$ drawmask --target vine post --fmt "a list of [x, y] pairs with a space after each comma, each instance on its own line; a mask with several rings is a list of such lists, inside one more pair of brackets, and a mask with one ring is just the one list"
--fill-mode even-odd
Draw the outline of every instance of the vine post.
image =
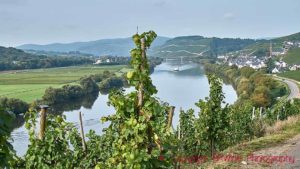
[[[144, 83], [142, 79], [139, 83], [138, 98], [138, 112], [140, 116], [142, 114], [141, 111], [143, 105], [144, 93]], [[141, 65], [140, 63], [139, 68], [140, 72], [143, 72], [145, 69], [144, 62], [145, 64], [146, 56], [145, 39], [143, 38], [141, 38]]]
[[252, 112], [252, 116], [251, 120], [254, 120], [255, 116], [255, 107], [253, 106]]
[[171, 106], [168, 113], [168, 123], [167, 127], [169, 130], [172, 126], [172, 122], [174, 114], [175, 107], [173, 106]]
[[46, 121], [47, 111], [49, 107], [48, 105], [40, 105], [41, 110], [40, 113], [40, 129], [39, 134], [39, 138], [41, 141], [44, 137], [46, 126]]
[[80, 126], [80, 131], [82, 142], [83, 151], [86, 152], [87, 147], [86, 144], [84, 136], [83, 124], [82, 119], [82, 114], [80, 110], [79, 114]]

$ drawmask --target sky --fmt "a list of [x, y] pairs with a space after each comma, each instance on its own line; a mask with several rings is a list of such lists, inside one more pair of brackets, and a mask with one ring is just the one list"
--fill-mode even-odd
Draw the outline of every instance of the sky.
[[139, 26], [139, 32], [153, 30], [159, 35], [164, 36], [171, 37], [193, 35], [200, 35], [208, 37], [229, 37], [254, 38], [277, 37], [294, 33], [300, 32], [300, 0], [0, 0], [0, 46], [17, 46], [23, 44], [45, 44], [57, 42], [63, 43], [79, 41], [86, 41], [102, 39], [128, 37], [136, 32], [136, 27]]

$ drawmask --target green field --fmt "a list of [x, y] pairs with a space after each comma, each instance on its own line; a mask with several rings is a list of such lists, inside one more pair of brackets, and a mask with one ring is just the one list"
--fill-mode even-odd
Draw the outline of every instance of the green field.
[[28, 70], [18, 71], [0, 72], [0, 97], [18, 98], [27, 102], [31, 102], [37, 99], [41, 98], [45, 91], [45, 89], [51, 86], [54, 87], [60, 87], [65, 84], [76, 83], [78, 82], [80, 78], [87, 75], [101, 73], [106, 70], [117, 73], [119, 75], [127, 71], [128, 71], [128, 67], [124, 65], [119, 65], [115, 66], [80, 66], [72, 67], [56, 68], [44, 69]]
[[296, 49], [291, 49], [288, 53], [283, 59], [284, 61], [291, 65], [296, 64], [300, 64], [300, 48], [294, 48]]
[[285, 77], [291, 79], [293, 79], [300, 82], [300, 70], [296, 70], [298, 71], [290, 71], [278, 74], [280, 76]]

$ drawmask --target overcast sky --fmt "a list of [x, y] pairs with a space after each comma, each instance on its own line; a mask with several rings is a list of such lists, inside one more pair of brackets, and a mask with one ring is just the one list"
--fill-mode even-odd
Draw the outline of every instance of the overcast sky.
[[174, 37], [184, 35], [197, 35], [223, 37], [239, 37], [248, 38], [275, 37], [300, 32], [300, 0], [0, 0], [0, 46], [14, 46], [29, 43], [45, 44], [55, 42], [62, 42], [85, 41], [107, 38], [127, 37], [136, 32], [136, 26], [138, 25], [141, 31], [153, 30], [162, 36]]

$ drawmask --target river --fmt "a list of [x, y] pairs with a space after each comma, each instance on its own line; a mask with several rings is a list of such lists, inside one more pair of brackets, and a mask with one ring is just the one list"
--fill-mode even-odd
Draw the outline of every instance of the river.
[[[155, 71], [151, 74], [151, 78], [158, 91], [156, 97], [163, 101], [167, 102], [171, 105], [176, 107], [173, 122], [173, 126], [176, 126], [179, 120], [179, 111], [181, 107], [185, 111], [190, 108], [194, 109], [196, 113], [200, 110], [194, 104], [200, 100], [198, 99], [203, 99], [209, 95], [209, 87], [208, 80], [204, 72], [202, 65], [188, 62], [180, 66], [180, 71], [172, 71], [179, 65], [175, 62], [165, 62], [155, 67]], [[64, 111], [63, 114], [66, 115], [66, 120], [74, 123], [77, 127], [79, 123], [79, 111], [83, 112], [83, 122], [85, 133], [92, 129], [96, 131], [96, 133], [100, 134], [103, 128], [107, 127], [108, 123], [101, 124], [100, 119], [102, 117], [114, 113], [114, 108], [107, 105], [108, 98], [108, 94], [100, 94], [93, 103], [88, 103], [92, 106], [82, 106], [78, 109], [70, 111]], [[12, 132], [12, 143], [16, 151], [19, 156], [24, 155], [27, 149], [28, 141], [28, 133], [23, 124]], [[223, 84], [223, 91], [226, 97], [225, 101], [230, 104], [234, 103], [236, 101], [237, 97], [236, 93], [231, 85]], [[130, 92], [134, 88], [128, 88], [125, 92]]]

